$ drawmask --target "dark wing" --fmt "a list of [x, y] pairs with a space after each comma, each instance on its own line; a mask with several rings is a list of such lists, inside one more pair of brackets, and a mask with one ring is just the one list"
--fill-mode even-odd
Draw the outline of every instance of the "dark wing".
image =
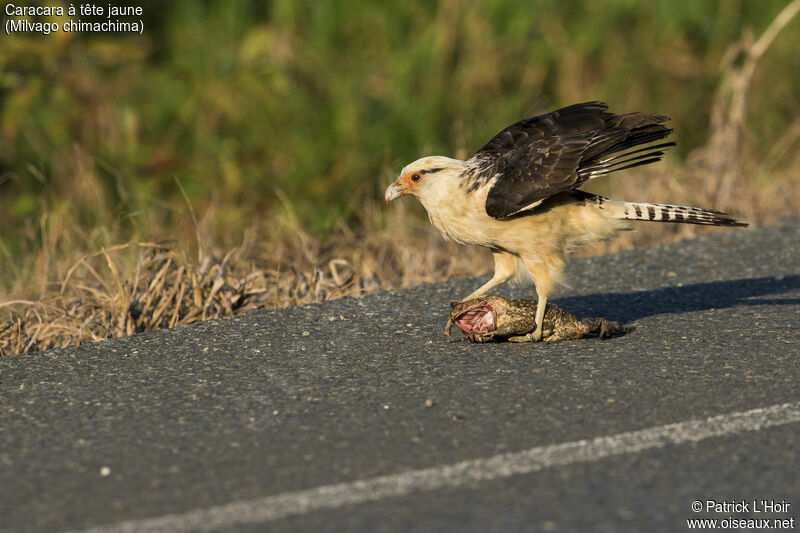
[[476, 171], [472, 176], [471, 191], [497, 176], [487, 196], [486, 211], [493, 218], [504, 218], [534, 207], [543, 200], [559, 192], [577, 187], [586, 180], [618, 170], [657, 161], [664, 153], [656, 150], [675, 144], [665, 143], [636, 150], [628, 149], [666, 137], [672, 130], [659, 123], [669, 119], [663, 116], [640, 113], [616, 115], [607, 111], [607, 105], [599, 101], [570, 106], [548, 114], [526, 119], [510, 126], [499, 133], [467, 161]]
[[586, 102], [562, 108], [550, 113], [522, 120], [511, 125], [501, 131], [476, 153], [472, 157], [483, 157], [500, 154], [519, 147], [547, 137], [580, 133], [604, 128], [607, 119], [614, 115], [608, 112], [608, 105], [602, 102]]
[[501, 174], [490, 190], [486, 202], [486, 213], [495, 218], [504, 218], [527, 208], [533, 208], [535, 204], [559, 192], [569, 189], [574, 186], [581, 157], [591, 142], [584, 137], [578, 136], [563, 137], [555, 136], [545, 138], [526, 145], [520, 146], [497, 156], [491, 165], [491, 174]]

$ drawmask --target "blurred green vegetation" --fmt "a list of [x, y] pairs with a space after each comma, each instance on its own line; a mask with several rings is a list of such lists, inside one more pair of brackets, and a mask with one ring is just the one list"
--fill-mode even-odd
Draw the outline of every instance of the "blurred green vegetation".
[[[42, 233], [47, 221], [70, 220], [83, 230], [87, 245], [106, 243], [105, 228], [114, 228], [116, 239], [179, 236], [188, 212], [177, 182], [183, 186], [194, 208], [200, 212], [213, 204], [219, 233], [234, 235], [282, 206], [283, 194], [306, 229], [325, 232], [342, 224], [357, 224], [363, 202], [380, 199], [383, 189], [402, 165], [429, 153], [465, 157], [511, 121], [580, 101], [606, 99], [617, 112], [646, 110], [670, 115], [678, 132], [677, 158], [705, 142], [710, 109], [724, 53], [749, 28], [759, 35], [784, 5], [786, 1], [590, 0], [382, 1], [176, 1], [144, 1], [144, 35], [61, 34], [0, 36], [0, 254], [6, 266], [47, 243]], [[778, 39], [760, 65], [752, 96], [749, 138], [766, 150], [800, 113], [800, 28], [795, 20]]]

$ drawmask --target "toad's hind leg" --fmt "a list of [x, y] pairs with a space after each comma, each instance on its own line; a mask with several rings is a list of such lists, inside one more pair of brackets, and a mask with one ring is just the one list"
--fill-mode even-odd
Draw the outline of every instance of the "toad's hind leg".
[[618, 323], [601, 318], [585, 318], [580, 321], [582, 327], [586, 330], [585, 334], [593, 333], [597, 333], [601, 339], [607, 339], [615, 335], [623, 335], [628, 332], [628, 329]]

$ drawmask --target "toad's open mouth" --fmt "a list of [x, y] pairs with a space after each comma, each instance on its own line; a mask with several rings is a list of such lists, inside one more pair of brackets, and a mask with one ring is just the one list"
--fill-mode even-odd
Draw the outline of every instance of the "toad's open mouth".
[[496, 319], [495, 314], [491, 305], [483, 305], [466, 311], [458, 316], [454, 322], [457, 327], [466, 333], [477, 333], [490, 332], [496, 330]]

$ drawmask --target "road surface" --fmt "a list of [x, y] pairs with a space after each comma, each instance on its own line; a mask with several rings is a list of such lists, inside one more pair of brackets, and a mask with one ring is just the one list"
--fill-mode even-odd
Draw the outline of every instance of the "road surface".
[[[571, 262], [563, 291], [552, 301], [579, 316], [601, 316], [636, 327], [630, 335], [609, 340], [589, 339], [542, 344], [469, 345], [457, 331], [450, 341], [442, 335], [451, 300], [470, 292], [481, 280], [461, 280], [301, 307], [256, 313], [66, 349], [0, 359], [0, 531], [673, 531], [688, 530], [687, 519], [792, 520], [800, 520], [800, 221], [773, 227], [739, 231]], [[500, 288], [500, 294], [532, 298], [532, 291]]]

